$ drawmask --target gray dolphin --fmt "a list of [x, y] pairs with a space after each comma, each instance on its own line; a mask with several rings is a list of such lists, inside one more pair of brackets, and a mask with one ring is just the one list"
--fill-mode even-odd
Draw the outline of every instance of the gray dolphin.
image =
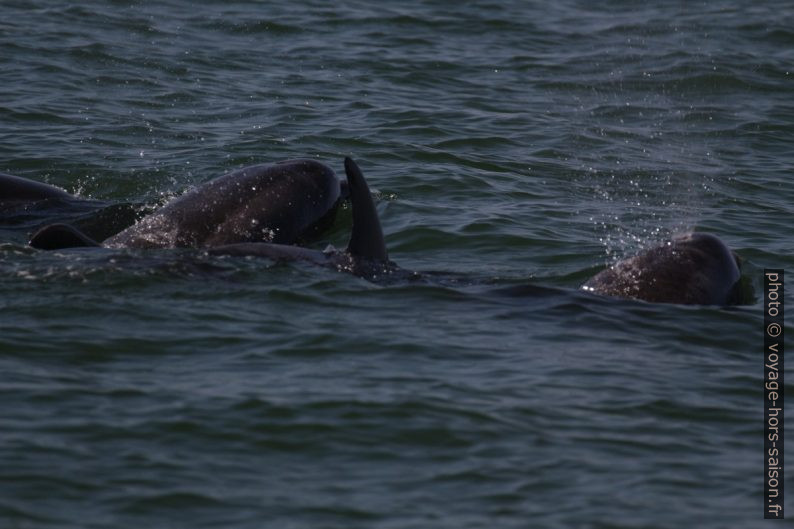
[[64, 190], [54, 186], [26, 179], [21, 177], [0, 173], [0, 205], [4, 205], [10, 203], [27, 202], [31, 202], [49, 199], [71, 199], [75, 198]]
[[[146, 206], [142, 204], [124, 203], [110, 203], [100, 200], [89, 199], [72, 195], [58, 187], [7, 174], [0, 173], [0, 224], [26, 224], [47, 219], [68, 217], [78, 228], [65, 227], [62, 231], [75, 237], [82, 236], [91, 244], [95, 238], [107, 238], [128, 227], [141, 217]], [[58, 242], [57, 228], [46, 236], [51, 240], [41, 243], [52, 245], [57, 248], [64, 247], [65, 242]], [[80, 241], [71, 244], [84, 245]]]
[[33, 235], [29, 245], [42, 249], [53, 249], [77, 246], [102, 246], [110, 248], [132, 248], [209, 247], [234, 243], [266, 241], [276, 243], [290, 244], [312, 236], [329, 226], [346, 191], [333, 171], [322, 163], [312, 160], [291, 160], [269, 165], [258, 165], [244, 168], [227, 174], [201, 185], [167, 204], [128, 228], [99, 243], [72, 226], [61, 224], [46, 226]]
[[661, 303], [716, 305], [728, 305], [742, 302], [740, 282], [740, 263], [738, 257], [715, 235], [704, 233], [691, 233], [675, 237], [661, 245], [652, 247], [634, 256], [618, 262], [593, 277], [582, 286], [583, 290], [603, 295]]
[[380, 223], [367, 183], [358, 165], [351, 158], [346, 157], [344, 162], [353, 220], [350, 239], [347, 247], [343, 252], [331, 247], [323, 251], [314, 250], [301, 247], [267, 243], [242, 243], [218, 246], [208, 249], [210, 255], [255, 256], [280, 261], [304, 261], [369, 278], [401, 271], [389, 260]]

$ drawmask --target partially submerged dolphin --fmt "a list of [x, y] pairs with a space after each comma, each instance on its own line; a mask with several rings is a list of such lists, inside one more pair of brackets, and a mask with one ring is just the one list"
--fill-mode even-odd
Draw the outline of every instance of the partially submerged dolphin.
[[268, 243], [242, 243], [218, 246], [208, 249], [210, 255], [255, 256], [280, 261], [304, 261], [370, 278], [385, 274], [393, 273], [399, 270], [393, 263], [389, 261], [380, 223], [367, 183], [358, 165], [351, 158], [346, 157], [344, 162], [353, 220], [350, 239], [347, 247], [343, 252], [332, 248], [321, 251], [288, 245]]
[[728, 305], [742, 302], [740, 282], [740, 263], [738, 257], [715, 235], [704, 233], [691, 233], [675, 237], [661, 245], [650, 248], [634, 256], [618, 262], [593, 277], [582, 286], [582, 290], [603, 295], [661, 303], [716, 305]]
[[56, 224], [44, 227], [31, 237], [30, 246], [42, 249], [54, 249], [78, 246], [102, 246], [112, 248], [132, 248], [209, 247], [242, 242], [268, 242], [290, 244], [311, 237], [329, 226], [346, 191], [332, 170], [320, 162], [306, 159], [285, 161], [270, 165], [258, 165], [244, 168], [227, 174], [201, 185], [167, 204], [128, 228], [100, 243], [92, 239], [74, 227], [64, 224]]
[[26, 179], [21, 177], [0, 173], [0, 205], [24, 202], [31, 202], [49, 199], [71, 199], [75, 198], [64, 190], [54, 186]]

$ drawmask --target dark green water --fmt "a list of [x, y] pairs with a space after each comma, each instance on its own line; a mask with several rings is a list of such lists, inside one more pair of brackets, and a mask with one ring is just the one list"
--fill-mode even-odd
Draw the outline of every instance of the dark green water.
[[[793, 268], [794, 9], [786, 2], [492, 2], [186, 2], [4, 2], [0, 3], [0, 171], [45, 181], [94, 200], [158, 205], [194, 185], [247, 164], [314, 156], [342, 173], [342, 156], [355, 156], [378, 195], [381, 219], [392, 259], [407, 269], [438, 271], [435, 282], [376, 284], [330, 270], [169, 250], [37, 252], [24, 248], [29, 233], [54, 217], [69, 220], [79, 213], [31, 210], [4, 215], [0, 229], [0, 527], [373, 528], [551, 527], [555, 528], [762, 527], [762, 313], [759, 301], [762, 268]], [[734, 309], [649, 304], [597, 298], [578, 291], [579, 285], [610, 261], [672, 233], [694, 228], [716, 233], [740, 254], [757, 302]], [[343, 246], [350, 230], [350, 211], [343, 212], [327, 240]], [[504, 289], [533, 284], [514, 297]]]

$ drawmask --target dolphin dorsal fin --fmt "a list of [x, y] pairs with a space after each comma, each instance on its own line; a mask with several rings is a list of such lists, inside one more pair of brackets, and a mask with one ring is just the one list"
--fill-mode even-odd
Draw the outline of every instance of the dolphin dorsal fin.
[[389, 261], [378, 215], [365, 179], [359, 167], [350, 157], [346, 157], [344, 162], [353, 217], [353, 223], [350, 241], [347, 248], [347, 252], [354, 256], [380, 261]]

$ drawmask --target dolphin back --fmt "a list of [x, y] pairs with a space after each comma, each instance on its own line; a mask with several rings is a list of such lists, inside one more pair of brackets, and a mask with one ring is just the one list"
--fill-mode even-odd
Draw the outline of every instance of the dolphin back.
[[65, 199], [74, 198], [69, 193], [57, 187], [50, 185], [7, 174], [0, 173], [0, 204], [7, 202], [34, 201], [49, 199]]
[[96, 247], [101, 245], [89, 237], [73, 226], [59, 223], [46, 226], [38, 230], [31, 238], [29, 245], [34, 248], [45, 250], [54, 250], [66, 248], [81, 247]]

